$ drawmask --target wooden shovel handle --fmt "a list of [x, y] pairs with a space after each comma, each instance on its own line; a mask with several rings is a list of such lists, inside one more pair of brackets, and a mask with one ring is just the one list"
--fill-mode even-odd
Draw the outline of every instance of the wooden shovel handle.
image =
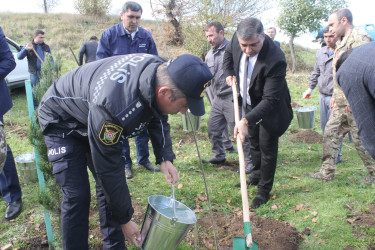
[[[237, 137], [237, 145], [239, 158], [240, 168], [240, 176], [241, 194], [243, 210], [243, 221], [246, 222], [250, 222], [249, 205], [247, 193], [246, 177], [245, 166], [245, 159], [243, 149], [243, 145], [238, 135]], [[232, 86], [234, 105], [235, 121], [236, 125], [240, 122], [239, 116], [238, 95], [237, 88], [236, 84], [232, 80]]]
[[43, 61], [34, 48], [32, 48], [32, 50], [35, 54], [38, 59], [40, 60], [41, 64], [43, 64]]

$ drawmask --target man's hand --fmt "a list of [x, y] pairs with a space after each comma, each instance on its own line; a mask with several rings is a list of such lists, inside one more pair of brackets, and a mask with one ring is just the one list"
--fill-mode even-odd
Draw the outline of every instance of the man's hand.
[[234, 136], [236, 139], [238, 135], [242, 143], [244, 142], [246, 135], [247, 137], [248, 131], [248, 125], [244, 118], [238, 123], [237, 124], [234, 129]]
[[313, 91], [313, 89], [309, 88], [303, 93], [302, 98], [305, 99], [310, 99], [310, 97]]
[[122, 231], [126, 240], [138, 247], [140, 246], [142, 242], [142, 238], [138, 227], [136, 223], [132, 221], [127, 222], [129, 223], [123, 224], [121, 225]]
[[228, 76], [226, 79], [227, 84], [230, 86], [232, 86], [233, 81], [235, 85], [237, 85], [237, 81], [236, 76]]
[[160, 169], [161, 171], [165, 176], [166, 181], [170, 184], [174, 184], [178, 182], [179, 180], [178, 172], [176, 168], [174, 166], [170, 161], [162, 161], [160, 165]]
[[332, 110], [333, 107], [335, 102], [335, 98], [333, 96], [330, 101], [330, 109]]
[[26, 50], [32, 50], [33, 46], [32, 43], [27, 43], [25, 47]]

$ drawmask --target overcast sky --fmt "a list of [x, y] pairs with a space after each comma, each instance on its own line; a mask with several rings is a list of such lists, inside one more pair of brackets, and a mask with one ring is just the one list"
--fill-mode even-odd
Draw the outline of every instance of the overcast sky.
[[[352, 12], [355, 25], [371, 23], [375, 25], [375, 0], [349, 0], [349, 8]], [[40, 6], [43, 0], [16, 0], [8, 1], [4, 4], [5, 0], [2, 0], [3, 4], [0, 4], [0, 12], [29, 13], [41, 13], [44, 11]], [[74, 0], [59, 0], [60, 4], [53, 9], [52, 13], [77, 13], [73, 6]], [[142, 18], [147, 19], [154, 20], [150, 4], [150, 0], [132, 0], [141, 4], [143, 8], [143, 13]], [[277, 16], [274, 11], [271, 10], [266, 16], [261, 18], [262, 21], [265, 27], [272, 26], [276, 26], [275, 19], [276, 21]], [[295, 42], [305, 46], [318, 48], [319, 46], [310, 42], [313, 38], [309, 33], [299, 38], [298, 37]], [[112, 0], [110, 14], [119, 14], [122, 6], [127, 0]], [[289, 39], [280, 32], [276, 35], [276, 40], [287, 42]]]

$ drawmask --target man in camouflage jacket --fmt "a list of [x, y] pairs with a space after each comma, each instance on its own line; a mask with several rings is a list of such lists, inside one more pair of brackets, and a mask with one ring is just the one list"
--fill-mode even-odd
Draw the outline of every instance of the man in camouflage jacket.
[[351, 12], [347, 9], [339, 9], [331, 14], [328, 21], [328, 24], [339, 40], [336, 45], [336, 49], [334, 53], [333, 64], [333, 71], [334, 87], [333, 96], [331, 100], [331, 115], [325, 129], [325, 133], [323, 139], [323, 163], [321, 169], [317, 172], [309, 172], [307, 175], [314, 178], [329, 181], [334, 179], [334, 174], [336, 167], [336, 161], [340, 147], [341, 141], [345, 134], [351, 131], [356, 149], [364, 164], [368, 170], [370, 176], [366, 179], [366, 183], [372, 183], [375, 179], [373, 176], [375, 173], [375, 162], [361, 144], [358, 135], [358, 130], [352, 113], [350, 107], [340, 86], [338, 85], [336, 77], [336, 64], [338, 59], [342, 53], [350, 49], [371, 41], [371, 39], [366, 32], [354, 27], [352, 23], [353, 19]]

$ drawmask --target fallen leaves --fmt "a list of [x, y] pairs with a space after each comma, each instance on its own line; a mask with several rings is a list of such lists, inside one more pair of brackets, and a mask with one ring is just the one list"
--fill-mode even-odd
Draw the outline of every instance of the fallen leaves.
[[360, 216], [357, 216], [352, 219], [348, 219], [347, 222], [350, 224], [352, 224], [356, 221], [361, 219]]
[[178, 189], [182, 189], [183, 185], [181, 182], [178, 186]]
[[209, 249], [212, 249], [213, 248], [213, 244], [210, 242], [208, 238], [205, 238], [204, 243], [205, 247]]
[[272, 205], [271, 208], [271, 209], [275, 210], [279, 209], [281, 204], [280, 203], [276, 203]]
[[237, 215], [237, 216], [242, 217], [242, 209], [238, 207], [235, 207], [232, 212]]
[[204, 202], [202, 201], [207, 201], [205, 200], [207, 199], [199, 194], [197, 194], [197, 198], [195, 199], [199, 199], [197, 200]]
[[6, 245], [1, 247], [1, 250], [8, 250], [12, 249], [12, 244], [10, 243]]
[[300, 204], [296, 205], [296, 210], [298, 211], [304, 208], [304, 204]]

